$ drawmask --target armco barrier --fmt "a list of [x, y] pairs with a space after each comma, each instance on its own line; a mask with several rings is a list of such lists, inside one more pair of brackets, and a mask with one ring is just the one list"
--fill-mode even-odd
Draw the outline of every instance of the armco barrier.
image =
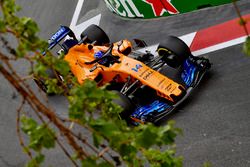
[[231, 0], [104, 0], [108, 8], [113, 12], [119, 15], [119, 16], [131, 18], [154, 18], [164, 16], [168, 16], [177, 14], [182, 13], [184, 13], [196, 10], [207, 7], [216, 6], [229, 3], [233, 1]]

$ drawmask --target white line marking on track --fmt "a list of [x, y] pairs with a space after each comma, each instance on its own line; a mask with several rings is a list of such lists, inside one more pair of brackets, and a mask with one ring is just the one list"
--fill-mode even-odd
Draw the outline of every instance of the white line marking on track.
[[178, 37], [181, 39], [190, 47], [197, 32], [193, 32], [193, 33], [188, 34]]
[[70, 28], [74, 27], [77, 23], [81, 10], [84, 2], [84, 0], [78, 0], [78, 2], [76, 8], [74, 12], [70, 26]]
[[78, 25], [77, 26], [77, 22], [79, 18], [79, 17], [84, 1], [85, 0], [78, 0], [78, 2], [74, 13], [72, 19], [70, 26], [70, 27], [75, 34], [76, 36], [76, 38], [80, 39], [80, 35], [82, 31], [92, 24], [94, 24], [99, 25], [100, 23], [101, 18], [101, 14], [99, 14], [92, 18], [83, 22]]

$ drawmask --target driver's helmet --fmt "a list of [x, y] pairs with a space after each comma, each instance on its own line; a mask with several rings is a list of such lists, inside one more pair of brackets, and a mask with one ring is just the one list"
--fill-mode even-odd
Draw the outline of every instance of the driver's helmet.
[[[104, 52], [103, 51], [99, 51], [94, 54], [94, 58], [97, 59], [101, 58], [104, 54]], [[108, 62], [107, 58], [105, 58], [99, 61], [99, 63], [103, 65], [107, 64], [107, 60]]]

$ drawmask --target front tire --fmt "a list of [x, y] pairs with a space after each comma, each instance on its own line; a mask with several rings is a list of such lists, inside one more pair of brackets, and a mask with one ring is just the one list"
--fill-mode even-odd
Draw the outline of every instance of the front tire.
[[170, 67], [177, 68], [182, 65], [186, 58], [187, 59], [191, 54], [191, 52], [188, 46], [180, 39], [174, 36], [168, 36], [164, 42], [160, 43], [160, 44], [157, 49], [158, 55], [163, 57], [163, 59]]
[[125, 120], [128, 123], [132, 122], [131, 121], [130, 115], [132, 114], [135, 109], [135, 106], [128, 97], [124, 95], [117, 91], [113, 91], [120, 97], [118, 99], [114, 99], [114, 103], [115, 103], [120, 106], [121, 106], [123, 110], [120, 114], [121, 118]]

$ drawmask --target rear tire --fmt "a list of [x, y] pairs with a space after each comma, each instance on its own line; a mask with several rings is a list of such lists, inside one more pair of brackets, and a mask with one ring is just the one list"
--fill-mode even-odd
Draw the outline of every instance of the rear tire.
[[64, 54], [67, 54], [69, 50], [69, 49], [78, 44], [78, 41], [73, 39], [69, 39], [65, 40], [62, 44], [62, 48], [64, 52]]
[[[46, 80], [42, 78], [35, 78], [33, 79], [37, 86], [45, 93], [50, 96], [55, 95], [54, 93], [48, 93], [48, 90], [46, 84], [45, 85]], [[47, 68], [46, 73], [48, 77], [48, 78], [53, 79], [57, 79], [57, 77], [53, 70], [52, 69], [48, 69]]]
[[87, 40], [86, 38], [85, 42], [90, 43], [95, 42], [93, 41], [97, 42], [94, 44], [99, 45], [104, 45], [110, 43], [109, 37], [107, 35], [99, 26], [93, 24], [91, 25], [84, 30], [81, 35], [81, 39], [84, 39], [82, 38], [87, 37]]
[[188, 46], [180, 39], [174, 36], [168, 36], [164, 42], [159, 45], [157, 49], [158, 55], [163, 57], [163, 59], [170, 67], [177, 68], [182, 65], [186, 58], [187, 59], [191, 54], [191, 52]]

